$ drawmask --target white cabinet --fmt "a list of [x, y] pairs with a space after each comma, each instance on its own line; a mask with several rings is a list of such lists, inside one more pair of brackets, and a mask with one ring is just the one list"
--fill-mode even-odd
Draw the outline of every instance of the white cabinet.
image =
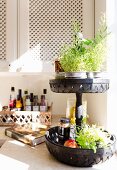
[[[20, 32], [19, 37], [19, 56], [21, 57], [28, 58], [30, 66], [30, 62], [34, 64], [36, 70], [37, 67], [38, 71], [52, 71], [53, 69], [53, 63], [54, 59], [58, 57], [60, 53], [60, 49], [63, 44], [72, 42], [71, 41], [72, 35], [72, 24], [74, 19], [80, 20], [79, 21], [81, 30], [83, 31], [84, 35], [88, 37], [92, 37], [94, 33], [94, 0], [91, 0], [87, 2], [87, 0], [40, 0], [42, 1], [34, 0], [20, 0], [19, 3], [19, 14], [20, 12], [19, 19], [19, 28]], [[28, 64], [27, 62], [27, 66], [28, 68]], [[38, 66], [39, 63], [39, 68]]]
[[9, 69], [9, 64], [14, 61], [17, 57], [17, 4], [16, 0], [11, 0], [13, 1], [7, 0], [0, 0], [0, 71], [8, 71]]
[[[4, 16], [6, 20], [4, 24], [4, 30], [6, 37], [4, 35], [4, 49], [7, 49], [2, 56], [6, 56], [4, 63], [8, 66], [9, 62], [11, 64], [10, 71], [33, 72], [49, 72], [54, 71], [54, 67], [53, 63], [55, 59], [59, 56], [61, 47], [63, 44], [71, 42], [72, 34], [72, 23], [74, 19], [79, 21], [81, 30], [82, 30], [85, 37], [92, 37], [94, 33], [94, 0], [86, 1], [88, 0], [40, 0], [42, 1], [36, 0], [0, 0], [5, 2], [5, 9]], [[0, 22], [4, 22], [1, 19]]]

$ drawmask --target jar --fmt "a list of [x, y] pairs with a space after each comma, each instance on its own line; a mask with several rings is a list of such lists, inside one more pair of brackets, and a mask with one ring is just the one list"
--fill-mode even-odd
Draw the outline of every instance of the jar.
[[58, 128], [58, 134], [60, 143], [61, 142], [63, 142], [69, 139], [70, 131], [70, 119], [65, 117], [61, 117], [60, 120]]

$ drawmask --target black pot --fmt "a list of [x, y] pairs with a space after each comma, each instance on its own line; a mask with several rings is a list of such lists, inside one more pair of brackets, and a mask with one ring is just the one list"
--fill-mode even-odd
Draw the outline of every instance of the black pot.
[[91, 167], [95, 164], [97, 164], [101, 162], [103, 162], [110, 158], [115, 152], [115, 145], [116, 141], [115, 136], [111, 136], [112, 143], [110, 147], [105, 148], [101, 148], [97, 149], [96, 153], [91, 149], [90, 149], [72, 148], [63, 146], [63, 144], [60, 144], [58, 138], [58, 127], [55, 127], [51, 128], [47, 131], [45, 136], [46, 140], [46, 145], [50, 153], [59, 161], [72, 166], [83, 167]]

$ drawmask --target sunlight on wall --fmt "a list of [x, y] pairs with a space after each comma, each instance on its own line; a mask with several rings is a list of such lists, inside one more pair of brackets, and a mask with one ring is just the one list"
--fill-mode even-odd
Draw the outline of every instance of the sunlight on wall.
[[21, 72], [42, 72], [43, 68], [43, 63], [39, 57], [37, 58], [34, 54], [35, 52], [39, 54], [38, 55], [40, 54], [40, 44], [38, 44], [38, 45], [33, 48], [33, 49], [28, 51], [18, 58], [18, 59], [11, 63], [10, 67], [9, 72], [16, 72], [14, 71]]

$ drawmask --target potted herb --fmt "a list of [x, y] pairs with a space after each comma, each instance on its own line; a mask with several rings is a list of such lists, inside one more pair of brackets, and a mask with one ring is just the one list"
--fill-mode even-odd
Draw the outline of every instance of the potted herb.
[[106, 39], [108, 35], [106, 21], [104, 15], [101, 19], [100, 23], [100, 27], [97, 33], [93, 39], [84, 39], [82, 33], [80, 33], [79, 26], [77, 22], [74, 22], [73, 27], [73, 32], [74, 32], [73, 36], [73, 40], [72, 44], [68, 45], [64, 45], [64, 46], [61, 51], [59, 59], [62, 69], [63, 67], [64, 72], [98, 72], [102, 71], [102, 68], [105, 61], [106, 51]]

